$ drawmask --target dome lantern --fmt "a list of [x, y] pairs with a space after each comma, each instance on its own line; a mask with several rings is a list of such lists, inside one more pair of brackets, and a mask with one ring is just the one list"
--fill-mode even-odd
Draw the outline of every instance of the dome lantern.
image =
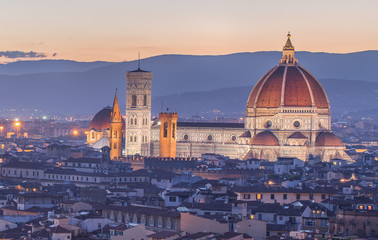
[[291, 39], [291, 36], [290, 31], [287, 35], [287, 40], [285, 45], [283, 48], [282, 57], [279, 62], [281, 64], [298, 64], [298, 60], [295, 57], [295, 52], [294, 47], [291, 42], [290, 37]]

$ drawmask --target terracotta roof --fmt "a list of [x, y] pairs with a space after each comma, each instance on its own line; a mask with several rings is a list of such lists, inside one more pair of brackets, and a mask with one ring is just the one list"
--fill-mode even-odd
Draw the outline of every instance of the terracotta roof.
[[251, 134], [249, 130], [247, 130], [247, 131], [243, 133], [243, 134], [238, 137], [242, 138], [251, 138]]
[[221, 235], [216, 237], [217, 240], [230, 239], [234, 238], [243, 234], [243, 233], [230, 232], [226, 232]]
[[316, 146], [343, 146], [343, 144], [342, 142], [337, 136], [330, 132], [321, 132], [316, 139]]
[[294, 107], [309, 107], [314, 106], [320, 108], [329, 108], [329, 104], [327, 96], [324, 90], [318, 81], [304, 68], [298, 65], [278, 65], [272, 69], [259, 80], [251, 92], [246, 107], [251, 108], [255, 107], [260, 108], [276, 108], [281, 106]]
[[307, 139], [307, 137], [303, 135], [303, 134], [299, 132], [296, 132], [292, 134], [287, 138], [296, 138], [299, 139], [297, 138], [303, 139]]
[[210, 237], [214, 235], [213, 233], [209, 232], [197, 232], [199, 233], [189, 234], [184, 236], [180, 238], [175, 239], [178, 240], [189, 240], [204, 239], [206, 237]]
[[147, 237], [154, 239], [164, 239], [172, 237], [178, 235], [178, 232], [166, 231], [160, 231], [162, 232], [158, 232], [148, 235]]
[[[89, 129], [102, 130], [110, 129], [109, 128], [112, 110], [112, 107], [108, 107], [110, 106], [104, 108], [95, 115], [92, 120], [90, 124]], [[123, 118], [122, 121], [123, 125], [122, 128], [125, 129], [125, 122]]]
[[56, 226], [58, 227], [55, 227], [51, 229], [52, 233], [70, 233], [72, 232], [60, 226]]
[[279, 146], [279, 144], [278, 140], [274, 134], [268, 131], [264, 131], [259, 133], [252, 138], [250, 142], [250, 145], [254, 145], [269, 146]]
[[17, 161], [13, 161], [4, 165], [3, 168], [15, 168], [30, 169], [42, 169], [42, 170], [47, 168], [47, 167], [44, 163], [34, 162], [25, 162]]

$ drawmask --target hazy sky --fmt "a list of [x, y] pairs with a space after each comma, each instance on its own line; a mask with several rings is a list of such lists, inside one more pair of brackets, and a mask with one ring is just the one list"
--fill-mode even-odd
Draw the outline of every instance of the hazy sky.
[[[132, 1], [117, 0], [1, 0], [0, 5], [1, 12], [0, 17], [1, 34], [0, 41], [0, 52], [15, 51], [43, 53], [49, 58], [85, 61], [94, 61], [99, 60], [112, 61], [135, 60], [140, 50], [142, 58], [162, 54], [224, 54], [238, 52], [281, 50], [288, 30], [292, 33], [292, 39], [297, 51], [336, 52], [340, 53], [378, 49], [378, 0], [315, 0], [263, 0], [259, 1], [245, 0], [139, 0]], [[13, 53], [2, 53], [7, 56]]]

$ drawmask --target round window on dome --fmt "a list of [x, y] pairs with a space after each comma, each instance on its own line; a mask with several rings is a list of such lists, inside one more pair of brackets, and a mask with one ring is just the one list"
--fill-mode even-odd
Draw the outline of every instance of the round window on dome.
[[237, 138], [235, 137], [237, 136], [233, 136], [232, 135], [231, 140], [235, 142]]
[[301, 124], [300, 123], [299, 121], [296, 121], [293, 123], [294, 127], [299, 128]]
[[272, 125], [272, 121], [268, 120], [267, 122], [266, 120], [265, 126], [266, 128], [270, 128]]
[[210, 141], [214, 138], [213, 137], [212, 135], [208, 135], [207, 139]]
[[186, 133], [183, 137], [184, 140], [188, 140], [189, 138], [189, 137]]

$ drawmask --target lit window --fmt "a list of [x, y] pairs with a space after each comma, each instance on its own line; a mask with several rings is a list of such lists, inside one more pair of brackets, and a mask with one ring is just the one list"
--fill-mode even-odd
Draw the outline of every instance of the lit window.
[[256, 197], [256, 199], [261, 200], [262, 198], [262, 194], [257, 194]]
[[372, 210], [372, 206], [370, 204], [367, 208], [368, 210]]
[[364, 208], [363, 204], [362, 206], [361, 204], [359, 207], [360, 210], [363, 210]]

